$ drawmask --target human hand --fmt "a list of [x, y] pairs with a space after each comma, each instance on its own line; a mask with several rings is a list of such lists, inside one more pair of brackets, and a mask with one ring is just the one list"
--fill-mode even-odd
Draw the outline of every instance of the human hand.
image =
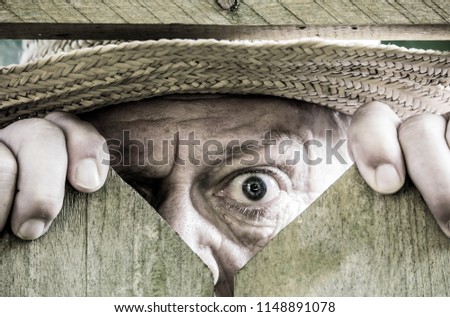
[[378, 102], [372, 102], [358, 109], [353, 116], [348, 133], [349, 152], [356, 164], [362, 176], [371, 188], [380, 193], [387, 194], [396, 192], [403, 186], [407, 172], [409, 176], [421, 194], [443, 232], [450, 238], [450, 130], [447, 117], [433, 114], [422, 114], [411, 117], [402, 122], [388, 105]]
[[92, 125], [79, 119], [75, 116], [65, 113], [55, 112], [50, 114], [44, 119], [27, 119], [15, 122], [0, 131], [0, 231], [4, 228], [9, 216], [12, 230], [14, 234], [23, 239], [30, 240], [38, 238], [46, 232], [62, 207], [64, 195], [66, 178], [75, 189], [82, 192], [93, 192], [102, 187], [107, 177], [109, 156], [105, 144], [105, 140]]

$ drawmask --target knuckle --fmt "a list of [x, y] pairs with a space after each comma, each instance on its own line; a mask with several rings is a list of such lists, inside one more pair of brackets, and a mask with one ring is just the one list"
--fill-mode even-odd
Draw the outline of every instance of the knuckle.
[[[18, 168], [17, 163], [15, 158], [9, 150], [4, 145], [0, 143], [0, 190], [3, 196], [7, 197], [0, 197], [0, 202], [8, 200], [15, 195], [12, 191], [15, 187], [16, 177], [17, 179]], [[1, 203], [0, 206], [1, 209]]]
[[63, 136], [61, 129], [56, 125], [53, 123], [43, 119], [35, 119], [37, 120], [33, 122], [33, 130], [40, 134], [50, 135]]
[[82, 144], [82, 147], [77, 146], [78, 149], [82, 148], [84, 154], [88, 156], [93, 158], [97, 157], [99, 152], [105, 147], [106, 140], [90, 123], [86, 122], [80, 121], [77, 128], [67, 132], [67, 137], [69, 144], [76, 145]]
[[372, 111], [373, 107], [370, 102], [369, 104], [366, 104], [358, 108], [354, 113], [352, 117], [352, 122], [354, 122], [366, 117], [371, 111]]
[[401, 121], [397, 115], [388, 105], [378, 102], [372, 102], [357, 109], [352, 118], [348, 131], [349, 139], [358, 139], [362, 136], [369, 138], [373, 138], [373, 132], [381, 136], [383, 135], [396, 134], [395, 130], [401, 123]]
[[15, 158], [10, 151], [0, 146], [0, 179], [3, 179], [5, 175], [6, 176], [12, 175], [14, 176], [14, 178], [17, 173], [17, 163]]
[[408, 139], [414, 139], [422, 137], [428, 135], [436, 130], [437, 121], [439, 118], [443, 120], [443, 117], [432, 114], [419, 114], [421, 115], [416, 115], [409, 118], [404, 121], [400, 126], [398, 131], [400, 142]]
[[54, 141], [52, 140], [60, 141], [65, 139], [63, 131], [55, 124], [49, 121], [44, 119], [33, 118], [31, 119], [27, 119], [17, 122], [21, 124], [20, 129], [23, 133], [22, 136], [34, 141], [43, 140], [47, 140]]
[[[6, 169], [2, 166], [0, 169], [0, 193], [1, 191], [3, 196], [5, 194], [4, 190], [5, 191], [9, 192], [14, 189], [16, 181], [17, 173], [17, 168], [11, 169]], [[5, 197], [0, 197], [0, 201]]]
[[19, 151], [25, 144], [27, 148], [31, 144], [39, 145], [46, 144], [58, 146], [65, 144], [65, 135], [61, 129], [53, 123], [44, 119], [34, 118], [29, 119], [24, 119], [16, 122], [8, 126], [0, 131], [0, 140], [17, 156]]
[[106, 142], [105, 138], [95, 131], [95, 132], [87, 130], [83, 130], [85, 131], [79, 131], [79, 133], [74, 133], [71, 137], [73, 138], [73, 142], [79, 142], [86, 145], [93, 147], [100, 147]]
[[393, 114], [394, 114], [393, 110], [387, 105], [383, 103], [377, 101], [373, 101], [363, 105], [356, 110], [353, 116], [357, 118], [360, 117], [364, 117], [370, 115], [371, 115], [376, 112], [377, 113]]
[[69, 119], [74, 117], [75, 116], [66, 112], [58, 111], [54, 111], [48, 114], [44, 117], [47, 120], [54, 121], [58, 122], [57, 121]]

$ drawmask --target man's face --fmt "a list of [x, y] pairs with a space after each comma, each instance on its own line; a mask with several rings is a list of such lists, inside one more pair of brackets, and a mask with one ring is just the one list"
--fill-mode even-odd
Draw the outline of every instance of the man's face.
[[107, 138], [111, 157], [111, 164], [119, 174], [143, 196], [210, 268], [215, 279], [217, 294], [232, 295], [234, 274], [257, 252], [283, 228], [297, 216], [320, 194], [347, 169], [350, 163], [344, 142], [349, 118], [325, 108], [288, 100], [265, 97], [207, 97], [194, 96], [153, 99], [112, 107], [85, 115], [84, 119], [90, 121]]

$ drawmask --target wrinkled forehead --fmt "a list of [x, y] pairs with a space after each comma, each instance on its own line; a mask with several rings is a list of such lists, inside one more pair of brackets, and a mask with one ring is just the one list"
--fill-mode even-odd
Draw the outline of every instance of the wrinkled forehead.
[[188, 96], [184, 95], [150, 99], [137, 102], [122, 104], [87, 115], [95, 120], [97, 126], [109, 137], [120, 137], [115, 134], [128, 129], [131, 135], [137, 138], [148, 136], [155, 138], [171, 138], [176, 131], [185, 136], [194, 131], [197, 139], [217, 138], [221, 139], [234, 138], [241, 136], [247, 138], [251, 137], [258, 138], [267, 131], [280, 131], [304, 138], [319, 122], [327, 119], [331, 125], [334, 121], [329, 114], [330, 110], [317, 106], [308, 105], [298, 101], [272, 97], [250, 96], [217, 96], [213, 95], [197, 96]]

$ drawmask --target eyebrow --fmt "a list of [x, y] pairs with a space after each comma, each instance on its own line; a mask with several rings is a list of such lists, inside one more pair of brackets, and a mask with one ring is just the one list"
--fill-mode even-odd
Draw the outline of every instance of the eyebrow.
[[[300, 135], [296, 134], [293, 134], [290, 130], [277, 128], [272, 128], [263, 133], [263, 137], [268, 133], [270, 133], [270, 139], [266, 139], [262, 138], [258, 139], [247, 139], [240, 143], [239, 139], [237, 144], [232, 144], [228, 143], [222, 153], [218, 153], [218, 155], [222, 155], [224, 162], [228, 162], [232, 159], [238, 159], [246, 155], [251, 151], [259, 152], [271, 145], [276, 145], [285, 140], [292, 140], [298, 144], [302, 144], [308, 140], [307, 133], [302, 132]], [[256, 141], [254, 142], [246, 142], [248, 141]], [[270, 140], [270, 143], [266, 142]], [[287, 145], [290, 147], [291, 145]]]

